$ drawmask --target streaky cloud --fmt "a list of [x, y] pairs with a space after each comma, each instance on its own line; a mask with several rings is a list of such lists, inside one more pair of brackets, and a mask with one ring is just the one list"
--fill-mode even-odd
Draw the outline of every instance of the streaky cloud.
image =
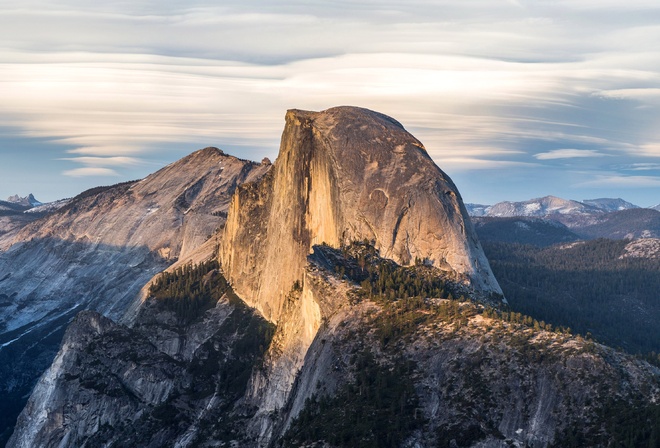
[[566, 148], [564, 149], [558, 149], [546, 152], [540, 153], [535, 154], [534, 157], [540, 160], [567, 159], [575, 158], [600, 157], [606, 156], [608, 155], [596, 150], [584, 149], [572, 149]]
[[75, 157], [61, 158], [58, 160], [63, 160], [70, 161], [93, 167], [114, 166], [120, 167], [123, 166], [133, 166], [142, 163], [140, 159], [132, 157], [119, 156], [109, 157], [87, 157], [83, 156], [81, 157]]
[[595, 179], [579, 183], [575, 186], [580, 187], [607, 187], [628, 188], [660, 187], [660, 176], [633, 176], [611, 175], [599, 175]]
[[65, 171], [62, 174], [66, 176], [73, 177], [117, 177], [120, 175], [114, 170], [109, 168], [93, 167], [84, 167]]

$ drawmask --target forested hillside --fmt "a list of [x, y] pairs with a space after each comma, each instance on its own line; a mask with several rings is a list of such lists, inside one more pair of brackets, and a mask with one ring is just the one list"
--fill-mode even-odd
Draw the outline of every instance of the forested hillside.
[[657, 318], [660, 314], [660, 259], [621, 257], [629, 241], [600, 239], [543, 248], [511, 243], [484, 242], [483, 246], [496, 276], [512, 309], [556, 325], [568, 326], [575, 332], [585, 335], [589, 333], [599, 341], [635, 353], [660, 352], [660, 323]]

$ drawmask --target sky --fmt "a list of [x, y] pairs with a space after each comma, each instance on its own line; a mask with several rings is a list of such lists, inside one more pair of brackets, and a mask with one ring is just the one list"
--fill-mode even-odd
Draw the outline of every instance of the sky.
[[322, 110], [339, 105], [361, 106], [391, 115], [422, 141], [435, 162], [456, 182], [464, 201], [483, 204], [553, 195], [576, 200], [618, 196], [643, 207], [660, 203], [660, 39], [660, 3], [656, 0], [492, 0], [240, 1], [170, 0], [164, 1], [0, 0], [0, 198], [31, 193], [43, 202], [74, 196], [87, 188], [141, 178], [197, 149], [214, 145], [238, 157], [256, 160], [276, 158], [286, 109]]

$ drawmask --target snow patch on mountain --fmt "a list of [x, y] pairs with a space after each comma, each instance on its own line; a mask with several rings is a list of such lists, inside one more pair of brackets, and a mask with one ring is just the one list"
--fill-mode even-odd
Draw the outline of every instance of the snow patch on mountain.
[[[641, 208], [620, 198], [608, 198], [588, 199], [581, 201], [569, 200], [553, 196], [544, 197], [531, 199], [527, 201], [503, 201], [493, 205], [473, 204], [467, 203], [466, 207], [470, 216], [512, 217], [517, 216], [540, 217], [551, 215], [575, 215], [592, 216], [610, 212]], [[660, 205], [653, 207], [660, 210]]]
[[488, 210], [492, 206], [488, 205], [471, 203], [465, 203], [465, 206], [470, 216], [486, 216]]
[[63, 199], [41, 204], [25, 211], [24, 213], [48, 213], [53, 212], [63, 207], [73, 200], [70, 198], [66, 198], [68, 199]]
[[541, 217], [554, 214], [588, 214], [603, 213], [603, 211], [595, 207], [576, 201], [563, 199], [553, 196], [547, 196], [545, 197], [532, 199], [528, 201], [514, 202], [507, 201], [499, 203], [485, 209], [485, 216], [505, 217], [526, 216]]

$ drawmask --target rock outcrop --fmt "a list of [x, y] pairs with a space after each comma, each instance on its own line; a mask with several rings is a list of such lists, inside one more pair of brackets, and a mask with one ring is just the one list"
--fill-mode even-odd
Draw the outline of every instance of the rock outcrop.
[[283, 408], [293, 386], [296, 372], [301, 368], [307, 349], [314, 339], [323, 319], [327, 319], [333, 311], [322, 312], [319, 304], [323, 301], [305, 276], [308, 256], [314, 245], [323, 244], [340, 247], [357, 240], [370, 240], [383, 256], [404, 265], [419, 263], [438, 268], [469, 288], [472, 296], [498, 302], [502, 300], [500, 288], [491, 271], [456, 187], [432, 160], [420, 142], [411, 135], [395, 120], [379, 113], [355, 107], [339, 107], [320, 112], [288, 110], [279, 154], [273, 168], [260, 182], [239, 187], [231, 203], [227, 224], [222, 234], [219, 257], [224, 272], [237, 294], [279, 327], [269, 352], [269, 364], [263, 375], [252, 382], [251, 403], [259, 409], [252, 428], [264, 440], [269, 440], [274, 427], [269, 416]]

